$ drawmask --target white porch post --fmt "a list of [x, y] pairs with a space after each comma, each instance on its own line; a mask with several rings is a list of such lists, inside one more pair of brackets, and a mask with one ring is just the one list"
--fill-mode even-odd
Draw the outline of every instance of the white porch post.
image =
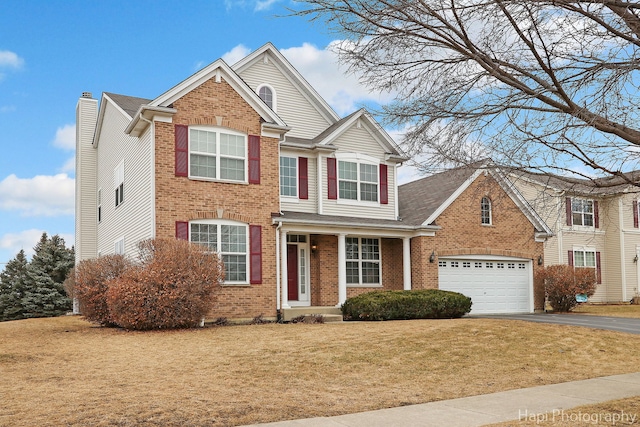
[[411, 269], [410, 246], [410, 237], [404, 237], [403, 240], [403, 290], [411, 290]]
[[345, 302], [347, 297], [346, 282], [346, 234], [339, 234], [338, 237], [338, 302], [337, 307], [341, 306]]
[[280, 246], [281, 254], [281, 294], [282, 300], [281, 307], [286, 309], [290, 307], [288, 303], [288, 274], [287, 267], [288, 269], [287, 254], [287, 233], [285, 230], [281, 230], [281, 242]]

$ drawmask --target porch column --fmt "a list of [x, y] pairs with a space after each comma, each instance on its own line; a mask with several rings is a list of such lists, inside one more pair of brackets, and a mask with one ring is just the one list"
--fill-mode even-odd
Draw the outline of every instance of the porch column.
[[282, 308], [290, 308], [288, 301], [288, 265], [287, 260], [288, 256], [287, 247], [287, 232], [281, 229], [281, 237], [280, 235], [281, 242], [280, 246], [281, 254], [281, 295], [282, 300], [281, 305]]
[[403, 290], [411, 290], [411, 269], [410, 246], [410, 237], [404, 237], [403, 240]]
[[338, 302], [337, 307], [341, 306], [345, 302], [347, 297], [346, 282], [346, 234], [339, 234], [338, 237]]

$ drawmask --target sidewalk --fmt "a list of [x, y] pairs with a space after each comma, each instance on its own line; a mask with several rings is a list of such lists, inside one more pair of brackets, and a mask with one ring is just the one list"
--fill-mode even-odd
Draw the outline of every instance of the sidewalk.
[[[406, 427], [439, 427], [443, 426], [454, 427], [478, 427], [488, 424], [521, 419], [535, 420], [536, 416], [555, 411], [565, 410], [579, 406], [597, 403], [640, 395], [640, 372], [629, 374], [610, 376], [578, 381], [508, 391], [388, 409], [329, 417], [323, 417], [253, 425], [249, 427], [384, 427], [396, 425]], [[636, 415], [640, 418], [640, 414], [629, 414]]]

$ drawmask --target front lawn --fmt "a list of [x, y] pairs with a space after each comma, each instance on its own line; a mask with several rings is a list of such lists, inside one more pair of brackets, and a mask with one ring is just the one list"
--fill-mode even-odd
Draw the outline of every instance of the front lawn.
[[640, 318], [640, 305], [622, 304], [600, 305], [602, 304], [581, 304], [571, 312], [581, 314], [591, 314], [595, 315], [619, 317]]
[[65, 425], [184, 426], [223, 426], [342, 414], [432, 401], [636, 371], [640, 363], [640, 336], [556, 325], [493, 319], [422, 320], [385, 322], [351, 322], [340, 324], [300, 324], [215, 327], [189, 331], [133, 332], [95, 327], [76, 316], [0, 323], [0, 377], [3, 381], [0, 426]]

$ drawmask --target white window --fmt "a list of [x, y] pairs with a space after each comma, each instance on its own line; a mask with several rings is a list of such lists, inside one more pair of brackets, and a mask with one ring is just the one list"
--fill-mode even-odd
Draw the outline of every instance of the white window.
[[189, 177], [245, 182], [246, 178], [247, 137], [245, 135], [224, 130], [190, 127], [189, 132]]
[[190, 241], [196, 243], [206, 246], [212, 251], [220, 254], [224, 263], [225, 275], [225, 284], [248, 283], [248, 225], [230, 221], [203, 221], [201, 222], [190, 222]]
[[492, 224], [492, 220], [491, 201], [488, 197], [483, 197], [481, 200], [481, 224], [486, 225], [490, 225]]
[[379, 165], [346, 161], [338, 161], [338, 193], [340, 199], [365, 201], [378, 202], [378, 181]]
[[99, 223], [101, 222], [102, 214], [102, 190], [100, 189], [98, 189], [97, 196], [97, 222]]
[[368, 238], [346, 237], [346, 272], [348, 284], [359, 284], [380, 285], [380, 240], [376, 238]]
[[581, 267], [596, 268], [596, 254], [595, 250], [585, 249], [587, 250], [574, 250], [574, 267]]
[[284, 157], [280, 157], [280, 194], [284, 196], [298, 197], [297, 182], [297, 165], [298, 159], [294, 157]]
[[258, 88], [258, 95], [271, 109], [275, 111], [276, 107], [275, 98], [275, 92], [272, 87], [267, 85], [263, 85]]
[[124, 201], [124, 159], [119, 164], [114, 171], [114, 176], [115, 206], [117, 207], [121, 205]]
[[594, 226], [594, 204], [593, 200], [580, 199], [576, 198], [572, 200], [571, 206], [573, 225], [576, 225], [592, 227]]
[[124, 255], [125, 253], [125, 246], [124, 237], [121, 238], [115, 242], [114, 253], [117, 255]]

